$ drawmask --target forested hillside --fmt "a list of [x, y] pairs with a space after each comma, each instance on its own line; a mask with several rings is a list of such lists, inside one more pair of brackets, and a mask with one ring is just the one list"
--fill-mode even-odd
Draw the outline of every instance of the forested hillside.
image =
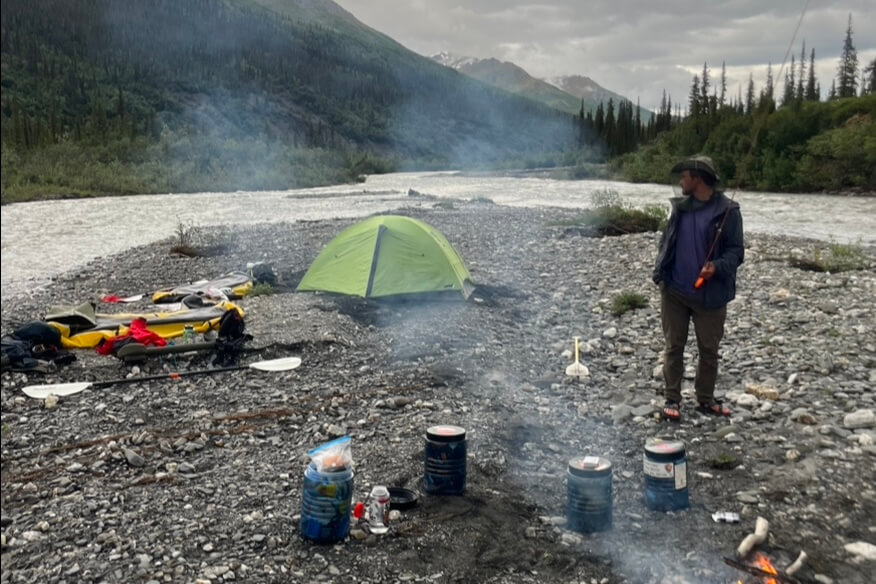
[[543, 156], [569, 147], [574, 132], [571, 116], [460, 75], [410, 51], [360, 23], [334, 3], [308, 0], [137, 0], [4, 0], [2, 7], [2, 186], [4, 203], [20, 197], [174, 191], [280, 188], [354, 179], [361, 172], [413, 166], [448, 167]]
[[827, 102], [796, 100], [776, 110], [766, 99], [761, 107], [728, 106], [687, 117], [670, 131], [661, 133], [653, 142], [617, 160], [617, 165], [625, 178], [635, 181], [666, 182], [670, 168], [681, 156], [699, 152], [710, 155], [718, 166], [725, 186], [779, 192], [876, 192], [876, 94], [831, 100]]
[[720, 78], [713, 80], [706, 62], [700, 75], [694, 75], [688, 97], [686, 116], [672, 115], [672, 105], [665, 95], [655, 124], [643, 133], [642, 149], [616, 152], [624, 155], [612, 161], [624, 178], [636, 181], [664, 182], [668, 177], [668, 170], [679, 157], [697, 153], [709, 154], [717, 163], [725, 186], [774, 191], [809, 192], [876, 193], [876, 58], [860, 67], [853, 39], [853, 22], [850, 14], [836, 76], [824, 102], [815, 71], [815, 49], [802, 42], [799, 62], [793, 54], [788, 65], [780, 67], [779, 76], [784, 70], [784, 81], [780, 96], [773, 77], [772, 66], [768, 66], [765, 83], [758, 94], [755, 90], [754, 76], [750, 74], [745, 96], [740, 92], [736, 99], [727, 99], [726, 67], [722, 65]]

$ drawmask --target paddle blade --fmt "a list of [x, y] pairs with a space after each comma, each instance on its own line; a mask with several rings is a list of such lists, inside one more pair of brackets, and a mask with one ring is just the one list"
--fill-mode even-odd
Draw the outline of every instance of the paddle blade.
[[250, 364], [248, 367], [264, 371], [285, 371], [294, 369], [300, 366], [303, 361], [297, 357], [288, 357], [279, 359], [263, 361], [258, 361]]
[[33, 385], [22, 388], [23, 392], [30, 397], [40, 399], [44, 399], [50, 395], [63, 396], [75, 394], [80, 392], [91, 386], [92, 382], [73, 382], [67, 383], [41, 385]]
[[589, 377], [590, 373], [588, 368], [579, 362], [575, 362], [567, 367], [565, 372], [567, 376], [578, 377]]

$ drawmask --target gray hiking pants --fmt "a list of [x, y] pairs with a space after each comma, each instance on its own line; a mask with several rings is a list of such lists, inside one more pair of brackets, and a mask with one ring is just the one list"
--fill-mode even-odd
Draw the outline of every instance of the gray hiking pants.
[[661, 295], [661, 315], [665, 344], [663, 371], [665, 383], [664, 395], [666, 399], [681, 403], [681, 386], [684, 370], [683, 355], [688, 336], [690, 320], [693, 320], [698, 349], [698, 362], [695, 380], [695, 391], [699, 403], [709, 403], [713, 400], [718, 371], [719, 345], [723, 335], [726, 316], [726, 306], [717, 309], [707, 310], [697, 303], [664, 286]]

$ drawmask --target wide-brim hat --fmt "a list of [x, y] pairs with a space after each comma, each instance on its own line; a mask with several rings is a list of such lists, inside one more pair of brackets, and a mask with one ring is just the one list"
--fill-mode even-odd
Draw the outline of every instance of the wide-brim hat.
[[671, 173], [679, 173], [685, 170], [690, 170], [707, 173], [713, 177], [716, 181], [720, 180], [716, 167], [713, 161], [709, 156], [698, 155], [686, 159], [672, 167]]

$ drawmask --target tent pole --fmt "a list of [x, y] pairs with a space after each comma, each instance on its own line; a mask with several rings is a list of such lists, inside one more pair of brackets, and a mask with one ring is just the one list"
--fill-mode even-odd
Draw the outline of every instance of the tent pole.
[[371, 263], [369, 277], [365, 295], [366, 298], [372, 297], [371, 296], [374, 280], [379, 254], [382, 237], [386, 229], [385, 225], [381, 224], [378, 229], [374, 251]]

